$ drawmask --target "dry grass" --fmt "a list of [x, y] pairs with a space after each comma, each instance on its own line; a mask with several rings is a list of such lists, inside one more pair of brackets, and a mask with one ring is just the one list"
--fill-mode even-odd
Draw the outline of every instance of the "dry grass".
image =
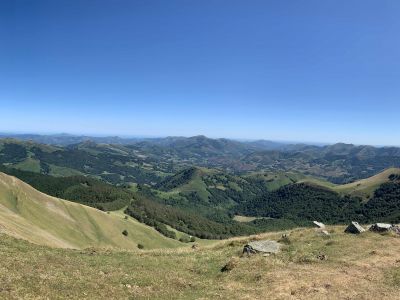
[[[155, 248], [182, 247], [182, 243], [165, 237], [152, 228], [130, 218], [125, 219], [124, 215], [118, 212], [114, 212], [109, 214], [90, 207], [48, 196], [34, 189], [27, 184], [11, 176], [0, 173], [0, 226], [3, 232], [16, 237], [25, 239], [33, 243], [55, 247], [70, 248], [85, 248], [90, 246], [103, 247], [110, 247], [126, 249], [135, 249], [139, 243], [144, 245], [146, 249]], [[121, 235], [124, 230], [128, 231], [128, 236]]]
[[[300, 229], [290, 232], [287, 243], [278, 255], [266, 257], [259, 255], [242, 258], [241, 249], [248, 240], [268, 238], [278, 240], [282, 233], [272, 233], [244, 238], [236, 238], [198, 249], [174, 249], [124, 252], [90, 249], [85, 251], [61, 249], [53, 249], [34, 245], [0, 234], [0, 298], [9, 299], [63, 299], [67, 298], [80, 299], [273, 299], [400, 299], [400, 240], [399, 236], [368, 233], [358, 236], [342, 234], [343, 227], [334, 227], [335, 233], [328, 237], [319, 236], [314, 229]], [[235, 261], [235, 266], [229, 271], [221, 273], [221, 268], [230, 261]]]

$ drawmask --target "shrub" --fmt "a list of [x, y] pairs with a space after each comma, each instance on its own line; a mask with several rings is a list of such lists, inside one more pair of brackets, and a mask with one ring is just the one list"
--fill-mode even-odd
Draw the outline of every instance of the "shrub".
[[143, 245], [139, 243], [138, 246], [137, 244], [138, 249], [144, 249], [144, 245]]
[[190, 240], [189, 236], [185, 236], [187, 235], [183, 236], [178, 240], [181, 242], [185, 243], [189, 243], [190, 241]]
[[125, 230], [123, 232], [122, 230], [122, 234], [125, 236], [128, 236], [128, 232], [129, 231]]
[[238, 264], [238, 259], [236, 258], [232, 258], [227, 264], [222, 267], [220, 271], [223, 272], [228, 272], [234, 269]]

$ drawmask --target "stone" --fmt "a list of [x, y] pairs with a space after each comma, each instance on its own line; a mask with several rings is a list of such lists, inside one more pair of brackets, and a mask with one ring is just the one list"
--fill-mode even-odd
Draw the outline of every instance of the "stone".
[[392, 226], [392, 228], [390, 230], [399, 235], [400, 235], [400, 227], [398, 226]]
[[369, 229], [370, 231], [377, 232], [386, 232], [390, 230], [393, 226], [391, 224], [381, 223], [375, 223], [377, 224], [373, 224]]
[[325, 229], [326, 225], [325, 227], [325, 224], [322, 223], [317, 221], [313, 221], [313, 224], [317, 226], [317, 227], [321, 229]]
[[248, 254], [259, 253], [268, 253], [275, 254], [279, 252], [281, 246], [278, 242], [270, 240], [262, 240], [260, 241], [254, 241], [247, 244], [244, 248], [243, 252]]
[[321, 233], [323, 236], [328, 236], [331, 234], [326, 230], [322, 230]]
[[345, 233], [358, 234], [365, 232], [365, 230], [358, 222], [354, 222], [354, 221], [345, 229]]

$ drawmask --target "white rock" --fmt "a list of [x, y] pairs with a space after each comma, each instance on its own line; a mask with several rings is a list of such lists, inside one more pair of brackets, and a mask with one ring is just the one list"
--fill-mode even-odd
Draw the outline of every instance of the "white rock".
[[321, 223], [323, 222], [313, 221], [313, 224], [317, 226], [318, 228], [325, 229], [325, 224]]
[[375, 223], [377, 224], [373, 224], [369, 229], [370, 231], [379, 232], [385, 232], [390, 230], [393, 226], [391, 224], [381, 223]]

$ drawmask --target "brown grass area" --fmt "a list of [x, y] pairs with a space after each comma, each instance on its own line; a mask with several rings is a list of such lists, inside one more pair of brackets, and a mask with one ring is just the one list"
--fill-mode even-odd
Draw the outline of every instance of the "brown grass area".
[[[289, 236], [280, 254], [265, 257], [259, 254], [249, 257], [240, 255], [243, 245], [250, 240], [267, 238], [278, 240], [282, 233], [271, 233], [243, 238], [237, 238], [202, 247], [196, 250], [186, 248], [142, 251], [121, 251], [90, 249], [81, 251], [41, 247], [0, 235], [0, 298], [9, 299], [191, 299], [400, 299], [400, 237], [393, 235], [381, 235], [368, 232], [359, 236], [343, 234], [343, 227], [335, 227], [328, 230], [334, 231], [330, 237], [323, 237], [313, 229], [299, 229], [288, 232]], [[220, 272], [221, 268], [230, 260], [234, 261], [234, 268], [227, 272]]]

